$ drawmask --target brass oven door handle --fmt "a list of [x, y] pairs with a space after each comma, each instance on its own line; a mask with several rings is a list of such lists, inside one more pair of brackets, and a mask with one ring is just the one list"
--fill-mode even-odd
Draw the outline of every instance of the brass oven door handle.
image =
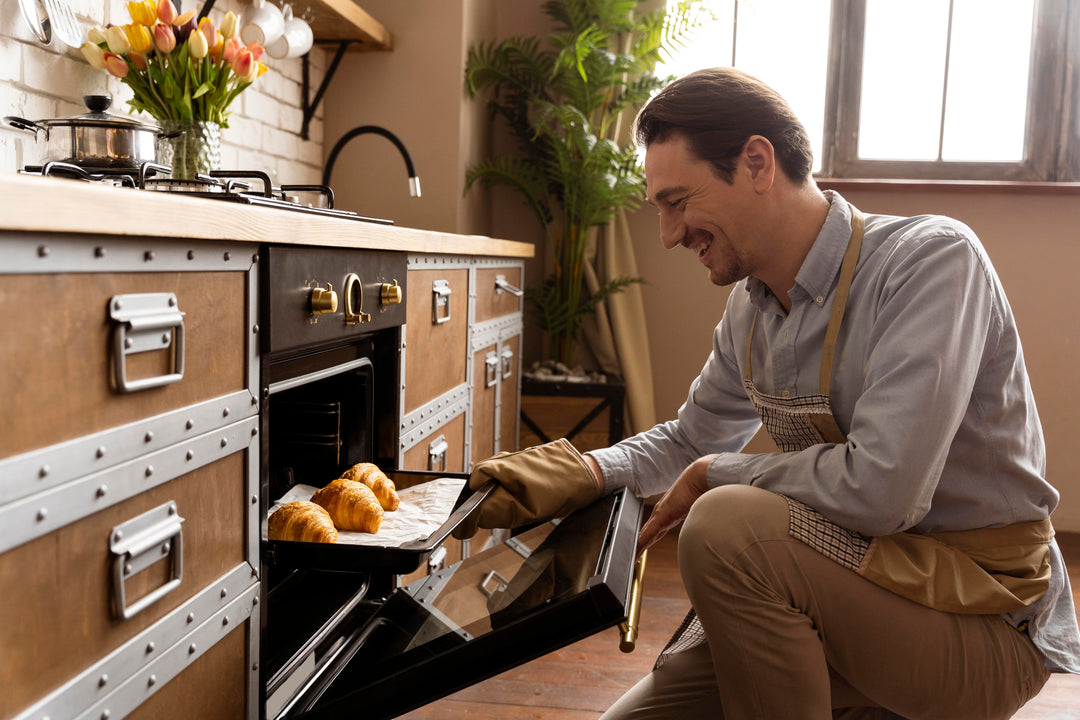
[[[363, 285], [358, 275], [350, 272], [345, 279], [345, 288], [344, 307], [345, 321], [348, 326], [371, 321], [371, 316], [363, 311]], [[354, 296], [356, 301], [354, 305]]]
[[629, 604], [626, 621], [619, 624], [620, 636], [620, 650], [626, 654], [634, 650], [638, 633], [640, 616], [643, 580], [647, 556], [647, 549], [637, 558], [631, 589]]

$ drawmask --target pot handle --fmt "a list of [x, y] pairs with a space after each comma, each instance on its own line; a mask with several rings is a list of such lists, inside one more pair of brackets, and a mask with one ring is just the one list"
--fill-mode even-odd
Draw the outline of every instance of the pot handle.
[[36, 123], [16, 116], [4, 116], [3, 121], [16, 128], [28, 131], [33, 133], [36, 135], [38, 130], [45, 130]]

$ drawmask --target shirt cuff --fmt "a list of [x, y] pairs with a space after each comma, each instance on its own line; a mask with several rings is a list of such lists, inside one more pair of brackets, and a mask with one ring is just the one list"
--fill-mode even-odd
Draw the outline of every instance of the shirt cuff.
[[726, 452], [717, 455], [707, 468], [706, 477], [707, 484], [710, 489], [722, 486], [739, 484], [748, 485], [752, 484], [755, 455], [742, 453]]
[[585, 453], [596, 461], [602, 472], [602, 495], [607, 495], [622, 487], [632, 487], [633, 468], [628, 455], [616, 447], [603, 448], [605, 449], [592, 450]]

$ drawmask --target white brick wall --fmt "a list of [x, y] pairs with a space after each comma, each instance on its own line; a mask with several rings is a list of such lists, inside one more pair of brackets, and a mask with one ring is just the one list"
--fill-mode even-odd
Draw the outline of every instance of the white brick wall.
[[[222, 134], [222, 168], [267, 171], [276, 183], [307, 184], [320, 182], [322, 172], [323, 136], [323, 107], [318, 108], [309, 130], [310, 140], [304, 141], [299, 136], [302, 120], [302, 60], [276, 60], [265, 55], [263, 59], [270, 69], [232, 103], [230, 125]], [[0, 0], [0, 116], [13, 115], [33, 120], [64, 117], [86, 112], [81, 97], [88, 94], [107, 94], [113, 97], [112, 113], [127, 114], [130, 90], [118, 80], [88, 65], [78, 50], [68, 48], [54, 35], [51, 45], [43, 47], [26, 25], [17, 0]], [[39, 163], [40, 152], [33, 136], [4, 124], [0, 126], [0, 172], [16, 172], [24, 166]], [[84, 30], [111, 22], [130, 23], [124, 0], [63, 0], [74, 10]], [[310, 52], [309, 93], [313, 97], [328, 64], [327, 51], [316, 47]], [[210, 15], [217, 23], [229, 9], [240, 15], [249, 0], [217, 0]], [[201, 2], [182, 0], [182, 10], [200, 10]]]

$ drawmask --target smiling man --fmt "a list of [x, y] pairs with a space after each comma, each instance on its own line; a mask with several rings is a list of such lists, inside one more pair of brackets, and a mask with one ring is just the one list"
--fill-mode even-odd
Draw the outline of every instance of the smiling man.
[[[914, 720], [991, 720], [1009, 717], [1042, 688], [1050, 672], [1080, 672], [1080, 638], [1069, 582], [1049, 518], [1059, 494], [1046, 480], [1043, 436], [1012, 311], [990, 259], [970, 227], [946, 217], [865, 215], [835, 192], [821, 192], [811, 176], [812, 156], [806, 132], [782, 97], [757, 80], [731, 68], [699, 71], [672, 82], [645, 106], [636, 120], [636, 140], [644, 147], [648, 200], [659, 212], [663, 246], [695, 253], [716, 285], [736, 283], [713, 335], [713, 348], [676, 418], [607, 448], [580, 456], [562, 440], [477, 464], [469, 483], [476, 488], [491, 476], [503, 484], [478, 512], [481, 527], [508, 527], [567, 512], [624, 486], [643, 498], [664, 493], [638, 536], [641, 550], [681, 523], [677, 556], [692, 610], [650, 673], [608, 710], [603, 720], [655, 718], [749, 720], [910, 718]], [[741, 451], [763, 425], [781, 452], [755, 455]]]
[[[1041, 688], [1051, 671], [1080, 671], [1080, 643], [1069, 583], [1049, 520], [1059, 495], [1046, 481], [1043, 437], [1011, 308], [989, 258], [971, 228], [946, 217], [864, 215], [835, 192], [821, 192], [811, 176], [812, 156], [805, 130], [780, 95], [747, 74], [721, 67], [694, 73], [669, 84], [640, 112], [634, 132], [646, 152], [647, 199], [659, 212], [662, 244], [695, 252], [715, 285], [736, 284], [713, 338], [713, 349], [676, 419], [584, 458], [607, 492], [626, 485], [642, 496], [665, 492], [640, 534], [639, 549], [645, 549], [681, 522], [678, 563], [694, 609], [650, 674], [610, 709], [604, 718], [935, 718], [984, 720], [1009, 717]], [[763, 424], [782, 452], [756, 455], [739, 452]]]

